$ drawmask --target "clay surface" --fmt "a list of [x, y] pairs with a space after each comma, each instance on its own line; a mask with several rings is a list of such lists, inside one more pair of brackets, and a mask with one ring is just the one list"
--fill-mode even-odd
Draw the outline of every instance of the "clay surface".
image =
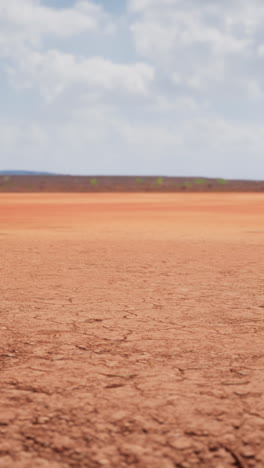
[[143, 194], [0, 194], [0, 201], [0, 438], [0, 468], [121, 468], [130, 466], [140, 468], [250, 468], [264, 468], [264, 194]]

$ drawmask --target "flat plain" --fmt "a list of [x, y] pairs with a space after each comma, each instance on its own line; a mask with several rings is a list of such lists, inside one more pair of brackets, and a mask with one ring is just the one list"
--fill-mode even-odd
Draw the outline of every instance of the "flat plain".
[[0, 194], [0, 386], [0, 468], [121, 468], [130, 466], [140, 468], [250, 468], [264, 468], [264, 194], [213, 193], [185, 194], [16, 194]]

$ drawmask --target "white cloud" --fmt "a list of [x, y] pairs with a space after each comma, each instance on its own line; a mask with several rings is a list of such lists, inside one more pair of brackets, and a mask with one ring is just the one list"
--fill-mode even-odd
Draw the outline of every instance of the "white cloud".
[[51, 41], [54, 36], [63, 39], [75, 34], [95, 32], [100, 35], [110, 31], [113, 23], [111, 19], [100, 6], [89, 0], [76, 2], [72, 7], [59, 9], [47, 7], [37, 0], [0, 0], [0, 54], [6, 58], [6, 68], [14, 86], [18, 88], [38, 88], [40, 92], [46, 99], [50, 100], [72, 86], [83, 86], [83, 88], [98, 89], [109, 91], [116, 89], [130, 93], [143, 95], [147, 93], [149, 85], [154, 80], [154, 70], [152, 66], [139, 62], [128, 64], [114, 62], [109, 59], [101, 57], [87, 57], [65, 52], [59, 49], [46, 47], [46, 40]]
[[249, 2], [245, 0], [177, 0], [129, 0], [130, 11], [132, 15], [131, 29], [137, 50], [140, 55], [155, 64], [157, 72], [165, 73], [175, 87], [175, 92], [182, 93], [192, 98], [195, 93], [214, 103], [220, 96], [230, 99], [241, 95], [256, 99], [262, 97], [262, 87], [252, 74], [252, 68], [260, 71], [263, 67], [261, 59], [263, 52], [263, 39], [262, 26], [264, 19], [264, 3], [260, 0], [253, 0]]
[[[123, 115], [114, 112], [111, 116], [103, 107], [100, 112], [93, 110], [87, 110], [80, 120], [71, 120], [59, 123], [45, 123], [45, 125], [0, 123], [0, 144], [7, 157], [6, 168], [41, 169], [83, 174], [123, 174], [130, 173], [134, 174], [193, 175], [201, 175], [243, 178], [261, 178], [261, 173], [255, 170], [261, 166], [263, 142], [263, 124], [235, 124], [218, 118], [212, 119], [196, 117], [191, 121], [186, 120], [175, 125], [169, 124], [133, 123], [123, 119]], [[51, 157], [47, 161], [47, 152]]]
[[33, 87], [39, 87], [41, 92], [46, 98], [51, 99], [55, 97], [66, 89], [75, 85], [79, 86], [82, 85], [86, 88], [110, 91], [115, 89], [131, 93], [144, 95], [148, 92], [148, 88], [154, 77], [154, 71], [152, 67], [143, 63], [125, 64], [116, 64], [100, 57], [90, 58], [79, 58], [71, 54], [63, 53], [57, 50], [51, 50], [45, 53], [26, 51], [21, 57], [17, 59], [14, 66], [9, 68], [9, 73], [16, 86], [28, 88]]
[[[143, 1], [135, 0], [130, 0], [131, 11], [140, 13], [131, 28], [134, 35], [138, 51], [144, 55], [158, 58], [162, 55], [170, 59], [177, 49], [184, 47], [189, 47], [195, 45], [207, 47], [209, 52], [216, 54], [239, 53], [243, 52], [251, 43], [250, 28], [246, 26], [249, 20], [247, 19], [248, 9], [245, 5], [245, 16], [238, 13], [240, 20], [237, 17], [237, 9], [238, 5], [236, 0], [230, 0], [229, 5], [218, 2], [201, 2], [193, 0], [147, 0]], [[238, 32], [237, 26], [241, 26], [243, 30]], [[244, 5], [242, 0], [242, 11]], [[254, 9], [255, 14], [254, 19], [257, 14]]]
[[253, 79], [249, 81], [248, 86], [249, 97], [253, 99], [262, 99], [264, 96], [264, 92], [257, 80]]
[[101, 7], [89, 1], [82, 1], [78, 2], [71, 8], [58, 9], [47, 7], [42, 4], [37, 0], [0, 0], [0, 23], [4, 28], [5, 34], [8, 30], [10, 33], [23, 32], [25, 37], [32, 40], [39, 38], [43, 35], [51, 35], [64, 37], [73, 35], [85, 31], [93, 30], [97, 28], [105, 15]]
[[3, 149], [0, 158], [0, 166], [51, 170], [65, 172], [128, 173], [199, 174], [229, 177], [258, 177], [264, 169], [263, 148], [262, 102], [264, 95], [263, 71], [264, 37], [262, 26], [264, 19], [264, 5], [262, 0], [140, 0], [126, 0], [129, 8], [119, 16], [106, 12], [96, 0], [73, 1], [70, 8], [53, 8], [45, 6], [44, 0], [0, 0], [0, 69], [9, 71], [2, 78], [2, 86], [0, 117], [0, 145]]
[[48, 7], [43, 5], [40, 0], [0, 0], [0, 57], [8, 59], [20, 56], [25, 48], [34, 49], [45, 48], [45, 40], [64, 39], [86, 33], [91, 33], [100, 31], [100, 34], [109, 33], [113, 28], [113, 24], [109, 15], [106, 14], [102, 8], [89, 0], [76, 2], [71, 8], [65, 8], [59, 9]]

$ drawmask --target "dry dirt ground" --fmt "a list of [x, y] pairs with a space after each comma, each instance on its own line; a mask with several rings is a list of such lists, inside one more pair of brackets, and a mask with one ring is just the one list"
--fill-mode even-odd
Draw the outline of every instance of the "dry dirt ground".
[[120, 468], [124, 467], [151, 468], [195, 468], [264, 467], [264, 194], [70, 194], [19, 194], [1, 194], [0, 199], [0, 371], [0, 468]]

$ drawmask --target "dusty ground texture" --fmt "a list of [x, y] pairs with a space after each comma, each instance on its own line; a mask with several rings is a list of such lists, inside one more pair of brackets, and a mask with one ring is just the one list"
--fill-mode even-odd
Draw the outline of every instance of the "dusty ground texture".
[[264, 468], [264, 265], [264, 194], [177, 194], [23, 195], [1, 194], [0, 199], [0, 336], [0, 468], [98, 468], [102, 467], [173, 468], [230, 468]]

